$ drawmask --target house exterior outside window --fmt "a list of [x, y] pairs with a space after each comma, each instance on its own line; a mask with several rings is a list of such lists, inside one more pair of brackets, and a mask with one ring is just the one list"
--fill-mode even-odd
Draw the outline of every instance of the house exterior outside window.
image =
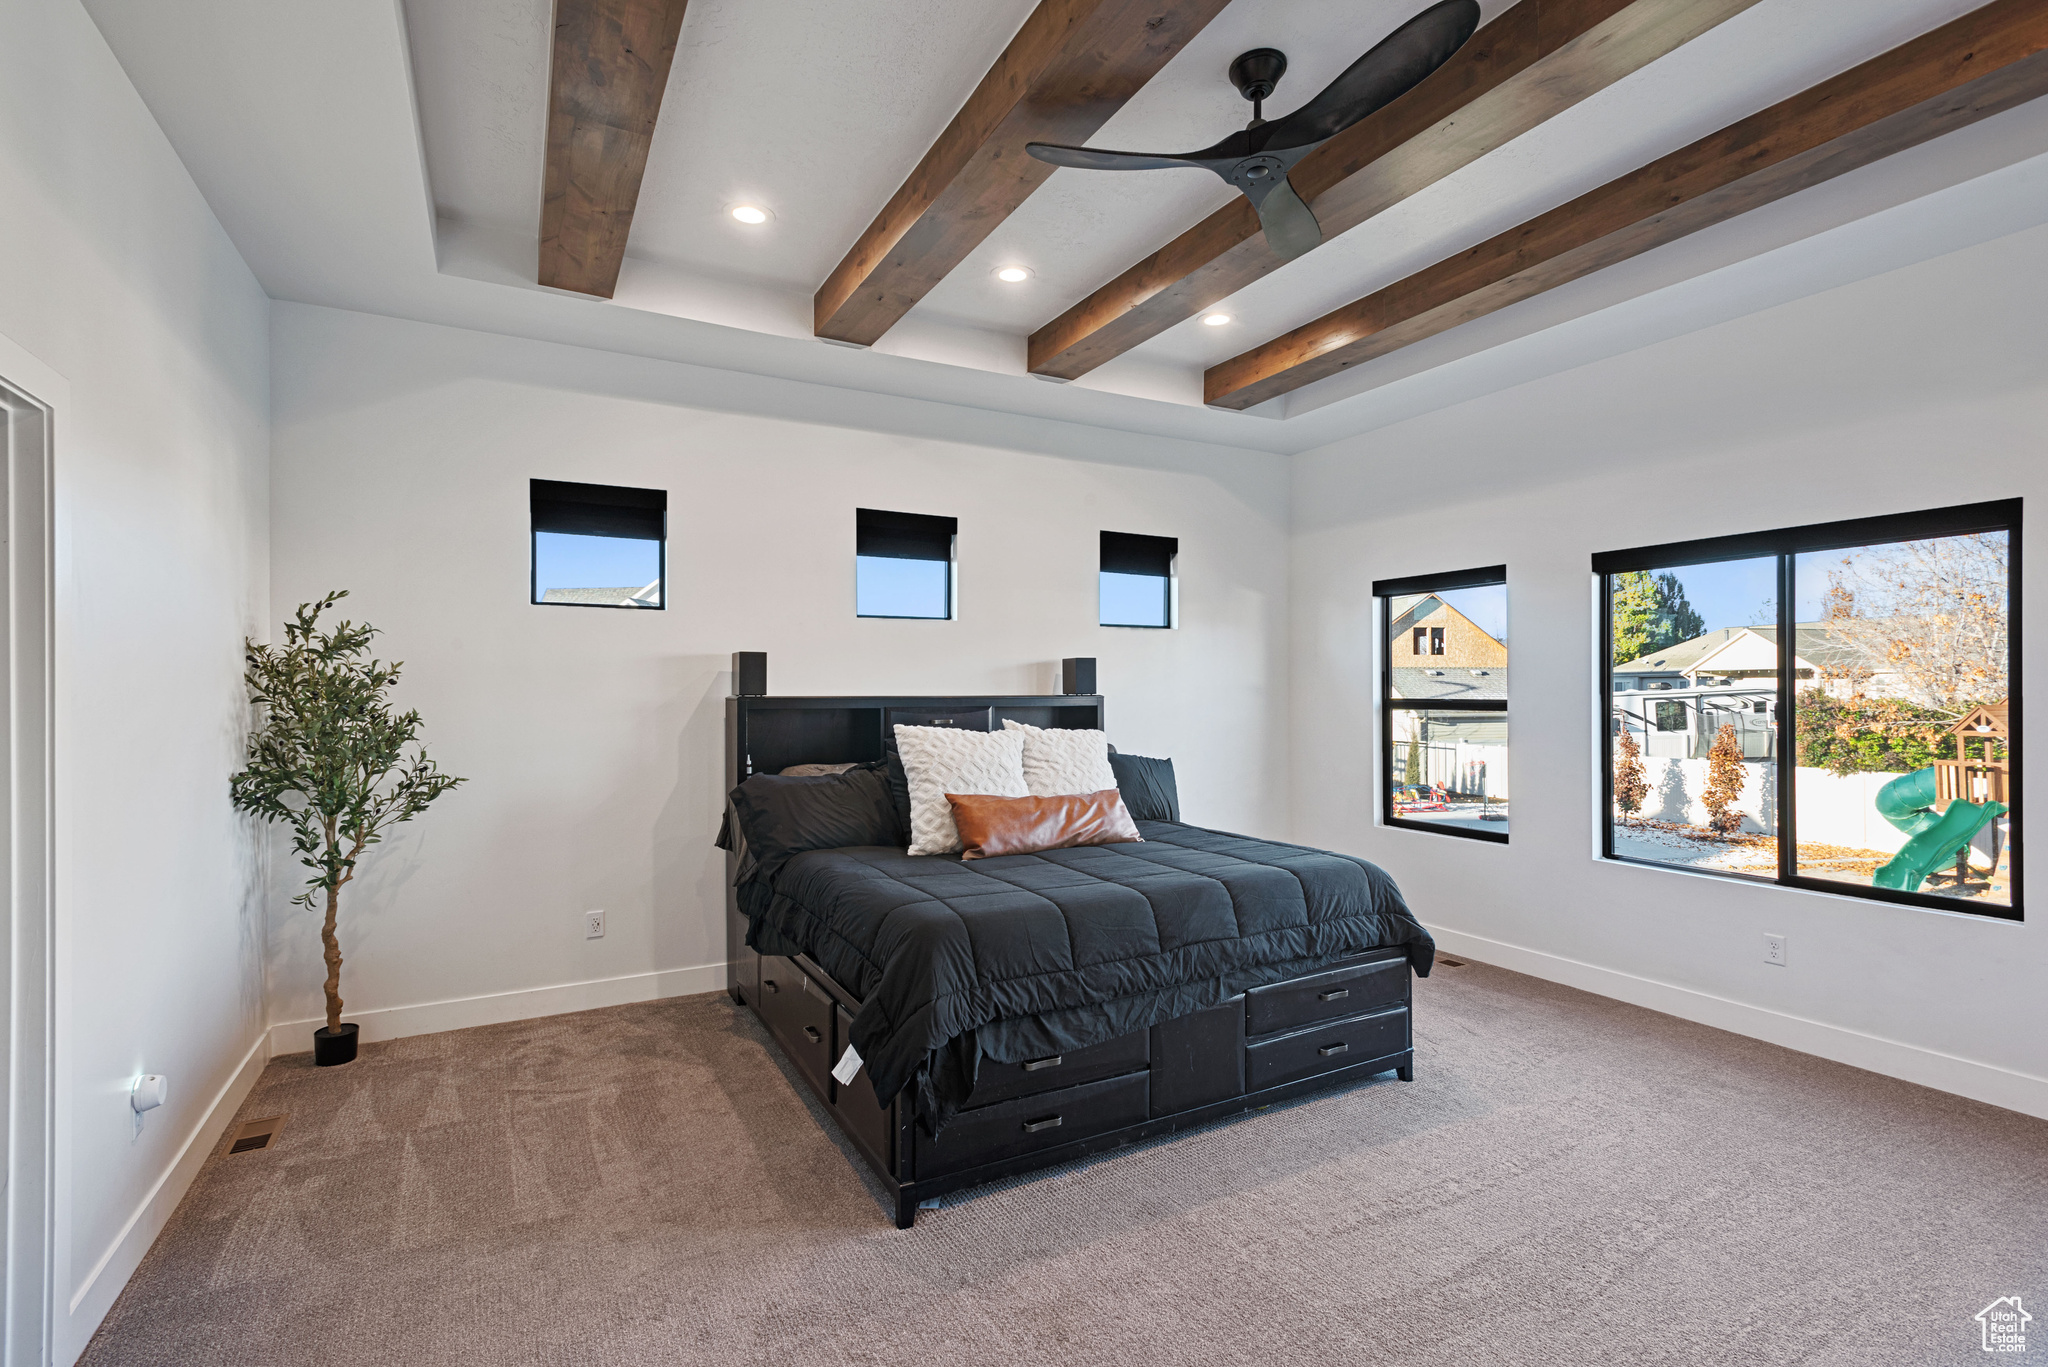
[[1508, 723], [1505, 566], [1380, 582], [1373, 585], [1381, 616], [1381, 789], [1383, 820], [1389, 825], [1504, 843], [1508, 838]]

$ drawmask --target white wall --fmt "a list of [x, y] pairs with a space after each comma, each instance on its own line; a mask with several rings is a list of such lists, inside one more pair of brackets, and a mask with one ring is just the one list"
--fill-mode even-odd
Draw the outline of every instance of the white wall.
[[[301, 305], [277, 304], [274, 314], [273, 599], [279, 614], [332, 588], [349, 588], [348, 610], [386, 631], [383, 648], [408, 663], [397, 697], [422, 711], [433, 754], [469, 782], [372, 856], [344, 911], [344, 996], [369, 1037], [722, 985], [723, 862], [711, 845], [722, 807], [723, 708], [733, 650], [765, 650], [777, 694], [1051, 692], [1051, 662], [1073, 654], [1097, 656], [1113, 742], [1132, 751], [1173, 756], [1191, 819], [1275, 835], [1286, 833], [1286, 472], [1277, 457], [888, 400], [890, 432], [870, 396]], [[668, 609], [657, 614], [530, 605], [527, 483], [532, 476], [661, 488], [669, 492]], [[862, 505], [959, 517], [958, 621], [857, 620], [853, 613], [854, 508]], [[1095, 626], [1097, 533], [1104, 529], [1179, 536], [1182, 626], [1168, 633]], [[273, 851], [271, 997], [278, 1049], [303, 1049], [319, 1003], [316, 925], [284, 905], [299, 878], [284, 850]], [[580, 913], [607, 910], [607, 937], [585, 940]]]
[[[1299, 838], [1363, 854], [1387, 866], [1447, 948], [2034, 1113], [2048, 1116], [2048, 938], [2040, 911], [2018, 925], [1598, 861], [1596, 598], [1587, 560], [1594, 551], [2048, 491], [2048, 380], [2039, 363], [2048, 350], [2048, 229], [2034, 229], [1447, 408], [1297, 458], [1294, 479], [1294, 807]], [[1375, 826], [1371, 580], [1501, 562], [1508, 564], [1515, 798], [1511, 844], [1491, 845]], [[1764, 964], [1765, 932], [1789, 935], [1789, 966]], [[2041, 602], [2039, 568], [2027, 566], [2025, 601]], [[2027, 670], [2041, 670], [2038, 630], [2027, 637]]]
[[[239, 681], [243, 634], [263, 631], [266, 605], [267, 302], [85, 13], [73, 0], [0, 0], [0, 334], [59, 376], [67, 395], [55, 423], [59, 1178], [56, 1280], [58, 1361], [73, 1359], [166, 1216], [216, 1132], [215, 1102], [236, 1099], [263, 1035], [260, 849], [226, 802], [245, 717]], [[128, 1083], [144, 1070], [170, 1076], [170, 1103], [140, 1121], [128, 1107]]]

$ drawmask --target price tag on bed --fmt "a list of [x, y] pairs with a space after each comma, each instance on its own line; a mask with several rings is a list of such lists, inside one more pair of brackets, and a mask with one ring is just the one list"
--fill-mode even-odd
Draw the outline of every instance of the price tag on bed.
[[839, 1061], [832, 1071], [832, 1075], [840, 1085], [849, 1085], [862, 1067], [862, 1059], [852, 1045], [848, 1045]]

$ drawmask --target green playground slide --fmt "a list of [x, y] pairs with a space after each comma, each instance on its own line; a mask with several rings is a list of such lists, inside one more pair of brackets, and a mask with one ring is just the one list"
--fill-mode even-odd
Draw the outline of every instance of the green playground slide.
[[1874, 802], [1879, 814], [1910, 837], [1904, 847], [1872, 876], [1874, 886], [1911, 891], [1918, 890], [1929, 873], [1954, 864], [1958, 855], [1977, 833], [2009, 810], [2001, 803], [1976, 804], [1959, 800], [1951, 802], [1945, 812], [1935, 812], [1936, 791], [1935, 770], [1932, 766], [1896, 778], [1881, 788]]

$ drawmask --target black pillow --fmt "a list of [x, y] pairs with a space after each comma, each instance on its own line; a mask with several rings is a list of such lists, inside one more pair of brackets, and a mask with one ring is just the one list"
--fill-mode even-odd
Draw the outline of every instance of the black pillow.
[[907, 777], [893, 734], [885, 743], [885, 767], [890, 795], [902, 836], [896, 843], [907, 846], [910, 842], [911, 826], [911, 806], [908, 792]]
[[745, 842], [745, 856], [738, 874], [741, 883], [769, 877], [793, 856], [807, 851], [862, 846], [902, 845], [887, 779], [880, 764], [867, 764], [840, 774], [800, 777], [755, 774], [730, 792], [731, 813]]
[[1118, 753], [1112, 750], [1109, 760], [1125, 806], [1134, 819], [1179, 822], [1180, 816], [1176, 783], [1171, 760]]

